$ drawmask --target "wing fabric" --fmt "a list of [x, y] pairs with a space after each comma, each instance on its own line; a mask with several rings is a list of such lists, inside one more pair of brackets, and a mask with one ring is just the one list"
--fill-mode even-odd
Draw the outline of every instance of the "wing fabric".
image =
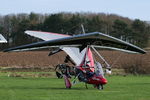
[[69, 35], [61, 34], [49, 32], [33, 31], [25, 31], [25, 33], [31, 36], [39, 38], [46, 41], [56, 39], [67, 37], [69, 37]]
[[7, 43], [7, 41], [0, 33], [0, 43]]
[[92, 45], [105, 46], [117, 48], [122, 49], [120, 48], [125, 48], [125, 50], [132, 51], [139, 53], [144, 53], [142, 54], [147, 53], [144, 50], [136, 46], [119, 39], [118, 39], [114, 37], [108, 36], [110, 35], [103, 34], [99, 32], [94, 32], [92, 33], [83, 34], [79, 35], [71, 36], [55, 39], [50, 40], [46, 41], [39, 42], [25, 45], [12, 48], [5, 50], [6, 51], [12, 51], [18, 49], [23, 49], [36, 47], [51, 46], [57, 46], [70, 45], [68, 46], [74, 45], [78, 45], [86, 47], [88, 45]]
[[[39, 38], [46, 41], [51, 40], [62, 38], [67, 37], [69, 37], [69, 35], [65, 35], [61, 34], [48, 32], [34, 31], [25, 31], [25, 33], [31, 36]], [[62, 49], [62, 47], [59, 47], [60, 49], [64, 50], [72, 59], [76, 64], [77, 66], [80, 62], [80, 59], [82, 58], [80, 58], [82, 54], [80, 55], [79, 49], [78, 48], [70, 47], [63, 47], [64, 48]], [[27, 50], [32, 50], [41, 49], [39, 48], [35, 48], [31, 49], [26, 49]], [[42, 47], [44, 48], [48, 48], [47, 45], [46, 47]], [[25, 50], [25, 49], [23, 50], [24, 52]], [[49, 48], [51, 48], [50, 46]]]
[[76, 64], [78, 66], [80, 64], [84, 57], [84, 55], [86, 51], [86, 49], [85, 49], [80, 52], [79, 48], [73, 47], [64, 47], [62, 50], [66, 52]]

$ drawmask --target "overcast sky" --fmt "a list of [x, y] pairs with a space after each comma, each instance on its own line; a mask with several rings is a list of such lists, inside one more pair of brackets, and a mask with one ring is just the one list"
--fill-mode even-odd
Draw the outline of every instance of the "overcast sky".
[[109, 14], [115, 14], [120, 15], [126, 17], [128, 17], [132, 19], [136, 19], [136, 18], [147, 21], [150, 21], [150, 0], [1, 0], [0, 5], [0, 15], [12, 14], [13, 12], [14, 14], [21, 13], [28, 13], [32, 12], [46, 14], [44, 13], [49, 13], [68, 12], [92, 12], [101, 13], [101, 12]]

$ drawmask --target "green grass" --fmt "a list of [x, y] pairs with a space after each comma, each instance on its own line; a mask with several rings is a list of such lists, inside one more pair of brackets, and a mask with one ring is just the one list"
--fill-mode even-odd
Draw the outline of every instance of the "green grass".
[[64, 79], [59, 79], [52, 77], [53, 78], [46, 77], [48, 78], [41, 78], [43, 77], [38, 78], [26, 77], [27, 78], [21, 77], [7, 77], [6, 73], [1, 73], [0, 76], [0, 100], [150, 100], [150, 77], [148, 76], [125, 76], [127, 77], [119, 76], [115, 76], [107, 77], [108, 81], [108, 85], [105, 85], [104, 90], [98, 90], [94, 88], [90, 85], [88, 85], [89, 89], [85, 89], [85, 87], [83, 83], [76, 84], [72, 89], [65, 89], [64, 83]]

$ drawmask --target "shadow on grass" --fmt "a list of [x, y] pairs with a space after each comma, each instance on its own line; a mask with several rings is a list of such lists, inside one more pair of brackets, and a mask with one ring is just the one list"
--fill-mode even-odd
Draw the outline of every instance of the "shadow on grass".
[[34, 87], [20, 86], [13, 86], [9, 87], [0, 87], [0, 89], [19, 89], [23, 90], [30, 89], [35, 89], [48, 90], [88, 90], [86, 88], [80, 87], [76, 88], [78, 87], [74, 87], [70, 89], [63, 87]]

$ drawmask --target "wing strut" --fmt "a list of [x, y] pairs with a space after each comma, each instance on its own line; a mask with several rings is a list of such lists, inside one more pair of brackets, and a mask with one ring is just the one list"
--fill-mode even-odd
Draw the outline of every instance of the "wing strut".
[[52, 51], [47, 55], [50, 56], [59, 52], [63, 50], [60, 49], [56, 49], [58, 50]]
[[107, 66], [106, 68], [111, 69], [110, 65], [108, 63], [100, 53], [98, 53], [98, 51], [92, 46], [91, 46], [94, 51], [104, 62]]
[[111, 67], [108, 63], [104, 58], [101, 54], [100, 56], [100, 52], [99, 54], [98, 51], [92, 46], [91, 45], [92, 48], [95, 52], [104, 62], [107, 66], [106, 67], [106, 73], [110, 75], [111, 75], [112, 71], [111, 73]]

